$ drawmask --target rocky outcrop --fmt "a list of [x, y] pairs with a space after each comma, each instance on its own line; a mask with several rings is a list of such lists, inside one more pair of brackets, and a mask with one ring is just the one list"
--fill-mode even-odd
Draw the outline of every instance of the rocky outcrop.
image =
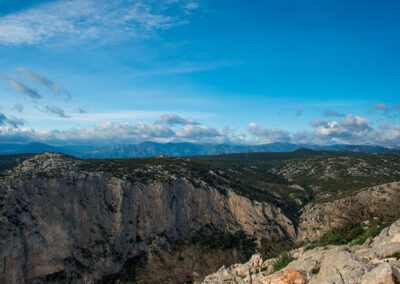
[[306, 282], [305, 278], [298, 272], [293, 270], [286, 270], [286, 271], [269, 276], [263, 277], [257, 280], [261, 283], [264, 284], [305, 284]]
[[302, 248], [294, 250], [289, 253], [295, 260], [288, 265], [279, 272], [273, 273], [273, 266], [276, 259], [262, 260], [261, 255], [254, 255], [246, 264], [236, 264], [228, 268], [222, 268], [217, 272], [206, 277], [203, 283], [251, 283], [256, 284], [265, 283], [274, 284], [287, 283], [331, 284], [335, 283], [356, 284], [400, 283], [400, 262], [399, 258], [400, 250], [400, 219], [389, 227], [383, 230], [380, 235], [360, 246], [333, 246], [321, 247], [306, 251]]
[[374, 218], [390, 216], [391, 217], [398, 217], [400, 213], [400, 208], [398, 205], [400, 202], [400, 182], [393, 182], [359, 190], [358, 193], [332, 201], [323, 203], [311, 203], [305, 206], [301, 211], [298, 228], [296, 243], [305, 243], [314, 241], [318, 239], [328, 230], [339, 226], [347, 222], [360, 223], [366, 220], [370, 220]]
[[0, 279], [7, 283], [46, 282], [46, 279], [67, 279], [75, 283], [91, 283], [103, 276], [118, 272], [127, 260], [145, 253], [155, 247], [167, 247], [170, 242], [180, 240], [204, 230], [218, 230], [234, 232], [240, 229], [252, 236], [260, 237], [268, 231], [273, 231], [278, 235], [294, 238], [296, 234], [294, 225], [279, 208], [267, 203], [252, 201], [229, 190], [222, 191], [204, 182], [195, 185], [188, 178], [173, 175], [163, 171], [158, 174], [170, 177], [166, 182], [161, 178], [145, 182], [98, 171], [84, 171], [81, 160], [55, 153], [44, 153], [25, 161], [14, 168], [1, 173], [0, 188]]
[[388, 263], [381, 263], [376, 267], [362, 277], [362, 279], [361, 284], [395, 284], [399, 283], [400, 279], [400, 269]]

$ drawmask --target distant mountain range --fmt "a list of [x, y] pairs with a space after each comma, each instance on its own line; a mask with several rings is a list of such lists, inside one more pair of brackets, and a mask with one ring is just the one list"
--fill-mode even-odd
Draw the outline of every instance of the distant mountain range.
[[161, 155], [165, 155], [173, 157], [180, 156], [215, 155], [235, 153], [260, 152], [286, 152], [293, 151], [300, 148], [306, 148], [314, 150], [329, 150], [368, 153], [400, 153], [400, 147], [389, 147], [362, 145], [342, 145], [342, 144], [326, 146], [314, 145], [302, 145], [282, 143], [275, 143], [259, 145], [239, 145], [217, 144], [174, 143], [165, 143], [143, 142], [136, 144], [129, 144], [110, 146], [54, 146], [41, 143], [15, 144], [17, 143], [0, 144], [0, 155], [28, 153], [40, 153], [49, 151], [58, 152], [75, 156], [81, 158], [120, 158], [143, 157], [149, 157]]

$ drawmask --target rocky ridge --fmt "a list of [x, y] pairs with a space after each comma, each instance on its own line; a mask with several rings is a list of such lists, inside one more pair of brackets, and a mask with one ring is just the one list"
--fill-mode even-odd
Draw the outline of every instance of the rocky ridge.
[[400, 219], [389, 227], [384, 229], [377, 237], [368, 239], [363, 245], [351, 245], [319, 247], [311, 250], [306, 250], [304, 247], [290, 251], [289, 254], [294, 260], [281, 270], [273, 273], [275, 263], [277, 259], [271, 259], [263, 260], [260, 255], [254, 255], [246, 264], [236, 264], [227, 268], [223, 267], [217, 272], [206, 277], [202, 283], [207, 284], [231, 283], [240, 284], [244, 283], [261, 284], [334, 284], [396, 284], [400, 283]]

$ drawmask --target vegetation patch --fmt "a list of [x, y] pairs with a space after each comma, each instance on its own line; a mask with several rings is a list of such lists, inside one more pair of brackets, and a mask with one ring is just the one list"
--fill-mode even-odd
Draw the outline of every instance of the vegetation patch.
[[240, 230], [235, 233], [218, 232], [201, 236], [196, 236], [188, 239], [185, 243], [187, 244], [198, 245], [204, 248], [211, 250], [230, 250], [234, 249], [238, 251], [238, 253], [242, 255], [246, 258], [250, 258], [255, 252], [256, 245], [255, 243], [255, 239], [249, 237], [243, 230]]
[[331, 229], [324, 233], [319, 240], [305, 247], [305, 249], [308, 250], [319, 247], [330, 245], [344, 245], [350, 242], [362, 234], [364, 231], [361, 225], [362, 224], [347, 223], [342, 226], [337, 228]]
[[393, 258], [400, 259], [400, 251], [396, 252], [390, 255], [385, 256], [385, 258]]
[[391, 222], [373, 222], [369, 227], [365, 228], [360, 224], [352, 223], [347, 223], [340, 227], [331, 229], [326, 232], [319, 240], [306, 246], [304, 250], [309, 250], [317, 247], [321, 247], [329, 245], [344, 245], [348, 244], [353, 245], [360, 245], [364, 244], [367, 239], [371, 237], [375, 237], [380, 234], [383, 229], [391, 224]]
[[258, 252], [262, 255], [263, 259], [268, 259], [277, 257], [282, 253], [291, 249], [294, 247], [294, 244], [288, 239], [272, 235], [271, 237], [262, 239], [260, 249], [259, 247]]
[[373, 224], [373, 225], [366, 229], [365, 229], [363, 233], [361, 234], [350, 243], [353, 245], [360, 245], [364, 244], [367, 239], [371, 237], [373, 238], [377, 236], [378, 236], [385, 226], [383, 225], [385, 224]]
[[288, 253], [289, 252], [284, 252], [273, 262], [272, 267], [273, 265], [273, 272], [279, 271], [284, 268], [291, 262], [294, 260]]

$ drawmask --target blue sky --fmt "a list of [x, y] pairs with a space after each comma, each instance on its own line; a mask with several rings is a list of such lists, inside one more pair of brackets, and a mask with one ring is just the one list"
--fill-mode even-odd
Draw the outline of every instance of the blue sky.
[[0, 4], [0, 142], [27, 142], [36, 141], [54, 144], [106, 144], [135, 143], [148, 140], [161, 142], [184, 141], [203, 143], [246, 143], [255, 144], [277, 142], [323, 144], [359, 144], [400, 145], [400, 32], [400, 1], [341, 1], [290, 0], [275, 1], [175, 0], [153, 1], [115, 0], [75, 0], [41, 1], [3, 0]]

